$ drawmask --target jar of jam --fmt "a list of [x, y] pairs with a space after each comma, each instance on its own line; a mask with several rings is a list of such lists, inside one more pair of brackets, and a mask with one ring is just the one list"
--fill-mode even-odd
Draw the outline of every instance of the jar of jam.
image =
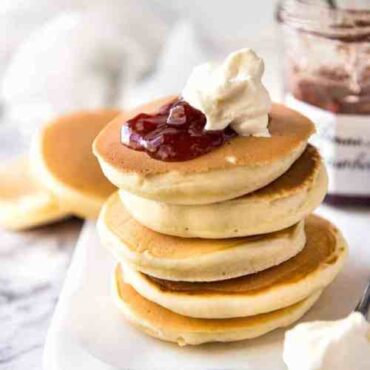
[[353, 2], [347, 2], [330, 0], [284, 0], [279, 3], [277, 11], [277, 18], [281, 25], [284, 48], [283, 60], [284, 92], [286, 104], [308, 116], [316, 125], [317, 133], [312, 141], [319, 149], [328, 169], [329, 177], [329, 189], [326, 201], [335, 204], [353, 204], [370, 205], [370, 7], [361, 8], [361, 2], [356, 2], [356, 8], [352, 7]]

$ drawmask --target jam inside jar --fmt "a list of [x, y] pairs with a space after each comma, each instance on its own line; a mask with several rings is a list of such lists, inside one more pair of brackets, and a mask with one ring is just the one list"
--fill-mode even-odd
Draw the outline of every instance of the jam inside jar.
[[237, 135], [235, 131], [229, 127], [223, 130], [213, 131], [205, 131], [206, 117], [202, 112], [196, 109], [183, 100], [178, 98], [160, 108], [158, 112], [154, 114], [148, 114], [142, 113], [123, 123], [121, 130], [121, 143], [132, 149], [145, 152], [151, 157], [158, 160], [167, 161], [184, 161], [192, 159], [207, 153], [223, 144]]
[[308, 0], [303, 2], [296, 0], [282, 0], [278, 6], [277, 16], [281, 26], [284, 44], [284, 80], [285, 100], [288, 106], [300, 111], [311, 119], [316, 125], [317, 133], [311, 141], [317, 146], [326, 164], [329, 176], [329, 190], [326, 202], [342, 205], [370, 205], [370, 9], [346, 9], [329, 7], [327, 3]]

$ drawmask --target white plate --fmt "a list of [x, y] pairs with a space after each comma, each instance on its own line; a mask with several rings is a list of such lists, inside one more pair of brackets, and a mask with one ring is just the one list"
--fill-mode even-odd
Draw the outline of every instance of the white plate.
[[[110, 296], [110, 277], [114, 263], [111, 257], [100, 245], [94, 223], [88, 222], [85, 226], [75, 252], [47, 338], [44, 355], [44, 370], [107, 370], [115, 369], [138, 370], [172, 369], [187, 370], [223, 370], [258, 369], [281, 370], [285, 369], [281, 356], [284, 331], [278, 330], [261, 338], [232, 344], [216, 344], [181, 348], [176, 345], [163, 342], [147, 336], [129, 325], [112, 304]], [[325, 215], [342, 229], [350, 244], [350, 256], [344, 270], [322, 296], [319, 301], [303, 320], [337, 319], [348, 314], [356, 304], [367, 281], [370, 277], [370, 211], [333, 209], [325, 206], [320, 209], [320, 213]]]

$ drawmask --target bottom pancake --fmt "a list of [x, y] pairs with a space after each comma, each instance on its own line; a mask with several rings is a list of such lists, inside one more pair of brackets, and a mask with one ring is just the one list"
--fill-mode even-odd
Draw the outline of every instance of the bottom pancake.
[[340, 270], [344, 262], [347, 250], [346, 243], [338, 229], [323, 218], [312, 215], [305, 219], [306, 244], [302, 251], [290, 259], [278, 265], [257, 273], [232, 279], [208, 282], [171, 281], [152, 277], [136, 270], [129, 264], [124, 264], [124, 280], [134, 288], [143, 297], [181, 315], [198, 318], [212, 319], [217, 318], [223, 319], [228, 318], [252, 316], [280, 309], [294, 304], [308, 297], [316, 291], [324, 289], [333, 280]]
[[53, 222], [61, 219], [67, 216], [66, 212], [62, 210], [56, 198], [46, 189], [41, 186], [33, 177], [29, 168], [28, 158], [22, 157], [7, 163], [0, 168], [0, 224], [2, 227], [14, 230], [21, 230]]
[[115, 302], [118, 308], [130, 322], [149, 335], [165, 341], [174, 342], [181, 346], [190, 345], [196, 345], [209, 342], [228, 342], [254, 338], [260, 336], [278, 328], [286, 327], [299, 319], [310, 309], [320, 296], [321, 291], [317, 291], [304, 300], [286, 308], [263, 314], [243, 318], [223, 319], [197, 319], [179, 315], [148, 300], [139, 295], [131, 286], [123, 282], [121, 267], [117, 265], [114, 276], [113, 287], [113, 293]]

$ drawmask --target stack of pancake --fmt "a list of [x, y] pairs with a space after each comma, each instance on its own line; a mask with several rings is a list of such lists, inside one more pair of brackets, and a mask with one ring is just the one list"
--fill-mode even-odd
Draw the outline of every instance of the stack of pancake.
[[103, 175], [97, 162], [91, 151], [92, 142], [103, 127], [119, 113], [116, 109], [78, 112], [62, 116], [44, 125], [34, 138], [30, 155], [21, 157], [1, 165], [0, 170], [0, 225], [8, 229], [21, 230], [50, 223], [74, 215], [84, 218], [96, 218], [103, 203], [115, 188]]
[[[217, 341], [226, 342], [256, 337], [277, 328], [286, 326], [297, 320], [316, 302], [324, 288], [332, 281], [341, 268], [346, 252], [346, 244], [338, 230], [327, 221], [310, 213], [323, 201], [327, 187], [327, 174], [317, 150], [307, 142], [314, 129], [312, 123], [302, 115], [283, 106], [274, 105], [271, 112], [269, 127], [271, 138], [247, 137], [236, 137], [221, 147], [195, 159], [181, 162], [165, 162], [152, 159], [146, 153], [129, 149], [120, 143], [120, 129], [129, 116], [120, 116], [103, 129], [94, 142], [94, 151], [106, 176], [120, 190], [108, 199], [99, 216], [98, 227], [102, 242], [113, 254], [118, 262], [114, 274], [114, 300], [127, 319], [151, 336], [183, 345]], [[165, 101], [160, 100], [139, 108], [130, 115], [155, 112]]]

